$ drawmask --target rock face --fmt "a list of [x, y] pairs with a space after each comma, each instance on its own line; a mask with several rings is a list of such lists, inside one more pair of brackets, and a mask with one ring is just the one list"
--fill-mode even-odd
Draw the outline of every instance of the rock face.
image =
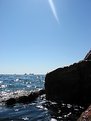
[[82, 113], [80, 117], [77, 121], [91, 121], [91, 105], [90, 105], [87, 110]]
[[84, 58], [84, 60], [69, 66], [70, 67], [59, 68], [47, 74], [45, 80], [45, 88], [46, 98], [49, 100], [60, 102], [61, 100], [67, 103], [78, 104], [90, 104], [91, 102], [91, 60], [86, 58], [85, 60]]

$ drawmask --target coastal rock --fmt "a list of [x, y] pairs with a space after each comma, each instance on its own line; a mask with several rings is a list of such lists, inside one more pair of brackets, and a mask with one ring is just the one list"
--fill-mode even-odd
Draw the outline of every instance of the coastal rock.
[[[84, 59], [84, 60], [77, 63], [73, 63], [75, 64], [62, 68], [59, 68], [47, 74], [45, 80], [45, 87], [46, 99], [49, 100], [59, 102], [62, 100], [63, 102], [75, 104], [83, 104], [81, 105], [90, 104], [91, 102], [91, 62], [90, 58], [88, 61], [89, 55], [88, 57]], [[91, 57], [91, 54], [90, 55]]]
[[82, 113], [80, 117], [77, 121], [91, 121], [91, 105], [90, 105], [87, 110], [86, 110]]
[[11, 98], [7, 100], [6, 100], [5, 104], [8, 106], [11, 106], [12, 104], [12, 106], [16, 103], [21, 103], [25, 104], [26, 103], [30, 103], [35, 100], [38, 96], [45, 94], [45, 90], [43, 89], [36, 91], [29, 93], [31, 94], [20, 96], [15, 98]]
[[15, 98], [11, 98], [6, 101], [6, 105], [10, 105], [8, 106], [13, 105], [16, 103], [16, 99]]

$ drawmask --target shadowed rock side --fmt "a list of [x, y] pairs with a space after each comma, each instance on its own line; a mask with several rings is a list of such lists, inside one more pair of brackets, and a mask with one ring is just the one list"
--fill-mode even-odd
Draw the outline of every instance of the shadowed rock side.
[[60, 68], [56, 70], [54, 70], [54, 71], [47, 74], [45, 80], [45, 84], [46, 98], [49, 100], [60, 102], [62, 100], [67, 103], [80, 104], [87, 104], [91, 103], [91, 63], [90, 59], [88, 62], [88, 60], [84, 60], [84, 61], [79, 62], [69, 66], [69, 67]]

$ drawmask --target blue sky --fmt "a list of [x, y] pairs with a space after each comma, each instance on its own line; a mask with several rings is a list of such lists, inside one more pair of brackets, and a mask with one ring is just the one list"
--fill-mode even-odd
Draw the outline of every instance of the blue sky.
[[24, 73], [39, 73], [45, 74], [48, 72], [60, 67], [66, 66], [83, 59], [86, 54], [91, 48], [91, 0], [0, 0], [0, 73], [19, 73], [17, 74]]

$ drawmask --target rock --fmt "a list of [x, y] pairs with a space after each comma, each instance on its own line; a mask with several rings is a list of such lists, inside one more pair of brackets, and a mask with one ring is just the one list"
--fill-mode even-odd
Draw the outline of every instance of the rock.
[[45, 89], [41, 89], [40, 91], [39, 89], [39, 95], [41, 95], [45, 94]]
[[18, 98], [17, 99], [17, 103], [27, 103], [32, 101], [30, 100], [29, 100], [28, 96], [22, 96]]
[[45, 80], [45, 87], [46, 99], [49, 100], [59, 102], [62, 100], [63, 101], [66, 103], [77, 104], [83, 104], [81, 105], [90, 104], [91, 102], [91, 61], [86, 59], [87, 60], [84, 60], [69, 66], [69, 67], [67, 66], [63, 68], [59, 68], [47, 74]]
[[45, 90], [44, 89], [40, 89], [42, 90], [32, 92], [28, 95], [20, 96], [15, 98], [11, 98], [7, 100], [6, 100], [5, 104], [8, 106], [14, 105], [16, 103], [30, 103], [35, 100], [38, 96], [45, 94]]
[[9, 105], [14, 105], [16, 103], [16, 99], [15, 98], [11, 98], [6, 101], [6, 105], [11, 106]]
[[87, 110], [82, 113], [80, 117], [77, 121], [91, 121], [91, 105], [90, 105]]

